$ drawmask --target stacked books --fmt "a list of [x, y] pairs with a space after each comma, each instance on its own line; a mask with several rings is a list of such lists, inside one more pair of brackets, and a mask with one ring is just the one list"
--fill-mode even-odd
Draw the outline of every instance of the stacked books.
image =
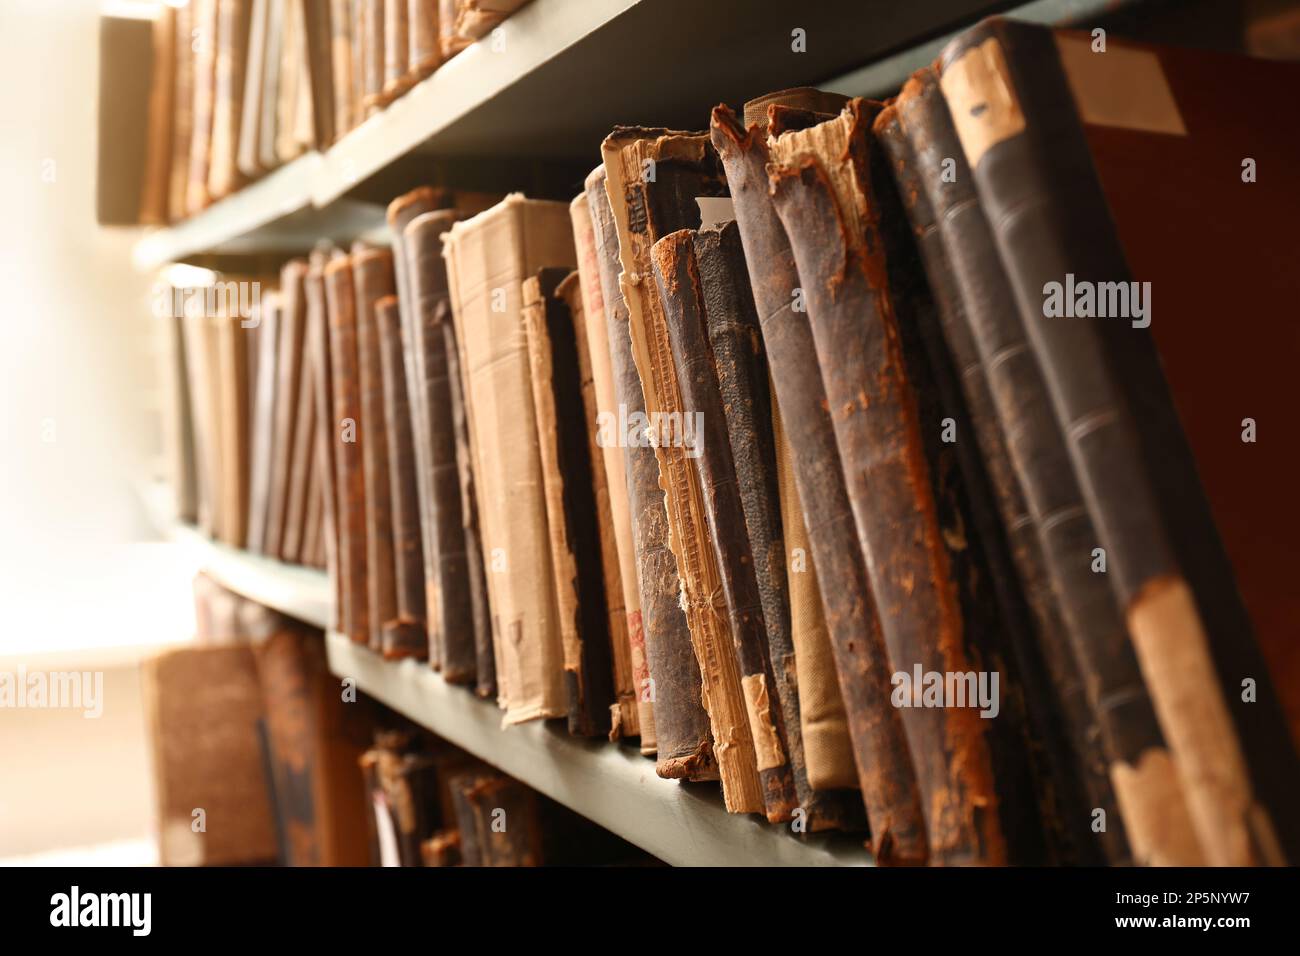
[[139, 222], [160, 224], [181, 220], [307, 151], [325, 148], [433, 73], [442, 63], [493, 31], [528, 0], [185, 0], [163, 5], [154, 24], [143, 187], [140, 198]]
[[[719, 782], [726, 807], [796, 831], [866, 830], [877, 862], [904, 864], [1105, 863], [1250, 865], [1300, 860], [1300, 677], [1287, 628], [1298, 612], [1285, 558], [1295, 518], [1278, 507], [1293, 453], [1277, 410], [1293, 351], [1272, 335], [1217, 335], [1219, 315], [1262, 315], [1297, 292], [1293, 272], [1270, 265], [1296, 241], [1274, 231], [1266, 248], [1243, 240], [1300, 199], [1284, 169], [1300, 155], [1296, 131], [1276, 124], [1272, 93], [1228, 106], [1223, 89], [1284, 90], [1297, 67], [1111, 41], [993, 18], [969, 30], [885, 103], [795, 88], [713, 111], [701, 132], [618, 126], [572, 204], [509, 195], [486, 208], [422, 187], [389, 206], [391, 247], [322, 248], [285, 269], [324, 287], [304, 337], [326, 537], [341, 632], [389, 658], [415, 657], [499, 705], [504, 724], [561, 718], [575, 736], [636, 738], [661, 777]], [[1225, 256], [1242, 281], [1202, 284], [1191, 277], [1222, 273]], [[1207, 189], [1222, 200], [1212, 225], [1197, 210]]]

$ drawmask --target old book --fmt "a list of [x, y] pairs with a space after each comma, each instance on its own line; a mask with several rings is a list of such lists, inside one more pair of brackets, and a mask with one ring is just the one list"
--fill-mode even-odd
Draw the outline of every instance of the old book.
[[384, 92], [385, 40], [385, 6], [390, 0], [362, 0], [361, 11], [363, 22], [361, 37], [362, 79], [362, 107], [367, 117], [389, 101]]
[[365, 13], [365, 8], [369, 0], [351, 0], [351, 34], [350, 38], [351, 78], [350, 110], [352, 127], [359, 125], [367, 115], [363, 102], [366, 88], [366, 64], [365, 53], [367, 42], [367, 31], [369, 23]]
[[456, 776], [451, 783], [455, 803], [457, 828], [460, 834], [463, 865], [480, 867], [539, 866], [542, 862], [542, 847], [535, 793], [525, 785], [496, 771], [480, 770]]
[[257, 315], [256, 337], [259, 344], [251, 427], [249, 520], [247, 538], [248, 550], [258, 553], [265, 553], [267, 517], [270, 494], [277, 392], [276, 381], [278, 366], [279, 325], [280, 311], [278, 297], [275, 293], [267, 293], [262, 298]]
[[292, 866], [360, 866], [367, 862], [368, 848], [364, 831], [357, 825], [366, 812], [361, 778], [356, 765], [370, 730], [364, 704], [343, 702], [326, 660], [320, 632], [249, 600], [242, 606], [243, 626], [252, 647], [262, 697], [270, 746], [273, 789], [283, 832], [284, 864]]
[[354, 642], [369, 643], [371, 631], [367, 576], [366, 478], [363, 462], [363, 451], [368, 435], [360, 426], [361, 402], [356, 301], [351, 262], [347, 256], [338, 255], [325, 266], [323, 276], [329, 322], [328, 342], [330, 359], [333, 407], [332, 442], [335, 458], [339, 585], [339, 628]]
[[383, 95], [390, 100], [402, 94], [413, 85], [414, 79], [410, 69], [408, 5], [407, 0], [386, 0], [384, 7], [385, 26], [384, 31]]
[[427, 660], [429, 647], [425, 626], [425, 594], [424, 561], [417, 498], [416, 467], [397, 299], [395, 295], [382, 297], [375, 304], [381, 363], [384, 413], [388, 456], [396, 594], [396, 618], [384, 626], [384, 655], [389, 658], [408, 657]]
[[256, 728], [262, 717], [262, 704], [252, 651], [245, 645], [170, 650], [143, 662], [142, 687], [153, 755], [160, 862], [166, 866], [268, 864], [277, 858], [274, 823]]
[[353, 70], [352, 39], [355, 26], [352, 19], [353, 0], [329, 0], [331, 88], [333, 111], [333, 132], [336, 139], [341, 137], [355, 125], [352, 109]]
[[307, 328], [306, 345], [311, 358], [313, 394], [316, 406], [315, 469], [319, 476], [321, 505], [320, 558], [327, 570], [333, 589], [333, 620], [329, 623], [332, 630], [340, 630], [339, 615], [342, 604], [342, 580], [339, 563], [339, 520], [337, 483], [336, 444], [340, 426], [334, 407], [333, 370], [330, 348], [330, 319], [326, 296], [324, 273], [328, 260], [328, 248], [320, 247], [312, 252], [304, 285]]
[[175, 100], [176, 40], [176, 11], [165, 5], [152, 24], [152, 64], [149, 83], [145, 150], [138, 222], [159, 225], [171, 221], [169, 207], [169, 175], [172, 152], [173, 121], [176, 110]]
[[[917, 864], [929, 858], [920, 794], [899, 711], [893, 707], [888, 694], [890, 672], [864, 557], [855, 532], [827, 398], [809, 324], [794, 308], [804, 304], [791, 247], [768, 190], [767, 115], [745, 127], [723, 106], [712, 111], [711, 135], [726, 170], [774, 388], [791, 450], [799, 499], [816, 503], [817, 519], [807, 527], [839, 683], [846, 710], [858, 777], [876, 859], [883, 863]], [[827, 94], [793, 89], [767, 110], [820, 105]], [[802, 111], [810, 123], [821, 115]]]
[[[1043, 547], [1043, 527], [1031, 509], [1020, 473], [1013, 460], [967, 312], [986, 305], [963, 297], [956, 258], [995, 253], [969, 178], [951, 122], [934, 70], [928, 67], [910, 79], [894, 105], [876, 120], [876, 129], [894, 160], [895, 172], [938, 306], [939, 333], [970, 417], [976, 444], [957, 442], [962, 468], [970, 493], [987, 495], [993, 504], [981, 512], [1001, 518], [996, 527], [980, 527], [980, 540], [990, 542], [1005, 528], [1006, 558], [988, 555], [988, 565], [1000, 590], [1014, 591], [1017, 572], [1031, 620], [1023, 635], [1009, 634], [1021, 642], [1022, 672], [1043, 674], [1041, 680], [1027, 680], [1025, 698], [1057, 782], [1055, 818], [1069, 822], [1064, 835], [1076, 844], [1075, 857], [1085, 862], [1129, 863], [1131, 857], [1113, 791], [1102, 734], [1071, 639]], [[1096, 808], [1102, 809], [1111, 823], [1100, 834], [1090, 825]], [[1005, 288], [1005, 280], [997, 274], [981, 278], [979, 289]], [[1008, 619], [1014, 614], [1015, 597], [999, 594]], [[1017, 406], [1025, 412], [1045, 407], [1041, 400]], [[1114, 614], [1105, 614], [1115, 634], [1122, 631]], [[1130, 676], [1140, 689], [1134, 662], [1129, 653]], [[1147, 727], [1154, 727], [1154, 715], [1147, 705]], [[946, 163], [954, 167], [954, 176], [942, 175]], [[935, 355], [936, 370], [944, 364], [944, 356]], [[966, 429], [965, 421], [957, 421], [958, 433]], [[1028, 432], [1022, 431], [1014, 439], [1023, 441]], [[984, 234], [970, 235], [978, 224]], [[997, 370], [1002, 383], [1007, 367]], [[1041, 659], [1036, 663], [1029, 659], [1031, 651]]]
[[186, 217], [190, 151], [192, 144], [195, 54], [192, 34], [195, 5], [188, 4], [175, 9], [174, 18], [175, 37], [172, 46], [173, 60], [173, 105], [168, 182], [167, 208], [169, 221], [177, 221]]
[[[183, 315], [169, 315], [162, 320], [167, 340], [163, 372], [167, 398], [164, 408], [164, 421], [168, 474], [173, 493], [172, 497], [175, 518], [192, 524], [197, 518], [197, 461], [195, 445], [194, 410], [192, 405], [189, 366], [184, 342], [185, 332]], [[170, 286], [162, 286], [165, 291], [171, 292]]]
[[244, 84], [244, 97], [241, 110], [236, 163], [239, 173], [248, 178], [255, 178], [264, 171], [260, 161], [259, 140], [261, 129], [262, 99], [265, 88], [266, 62], [272, 5], [271, 0], [251, 0], [248, 46]]
[[287, 6], [290, 0], [267, 0], [269, 7], [267, 15], [267, 29], [262, 66], [262, 86], [259, 109], [256, 149], [258, 164], [264, 169], [272, 169], [281, 163], [276, 147], [279, 127], [282, 69], [288, 12]]
[[304, 272], [303, 293], [303, 333], [297, 394], [293, 397], [295, 418], [288, 476], [288, 489], [279, 557], [286, 562], [304, 564], [303, 543], [310, 492], [309, 487], [316, 457], [316, 446], [314, 375], [308, 343], [308, 332], [305, 301], [305, 276]]
[[568, 702], [568, 731], [575, 736], [609, 736], [614, 698], [612, 662], [591, 453], [587, 435], [590, 430], [583, 403], [582, 383], [575, 317], [555, 292], [568, 273], [567, 268], [546, 268], [522, 281], [522, 320], [526, 337], [556, 602], [563, 653], [563, 679]]
[[214, 320], [217, 338], [218, 422], [220, 433], [219, 457], [222, 504], [220, 539], [232, 547], [241, 548], [245, 546], [249, 497], [250, 417], [245, 339], [239, 315], [230, 315], [224, 308]]
[[[1294, 590], [1274, 563], [1261, 556], [1262, 536], [1282, 541], [1275, 507], [1289, 454], [1252, 440], [1255, 417], [1244, 412], [1281, 400], [1285, 349], [1268, 349], [1266, 368], [1252, 339], [1209, 336], [1212, 318], [1224, 309], [1257, 313], [1289, 294], [1286, 280], [1247, 255], [1238, 237], [1256, 232], [1269, 211], [1295, 203], [1289, 183], [1254, 181], [1259, 157], [1296, 155], [1293, 131], [1269, 123], [1270, 96], [1228, 107], [1222, 89], [1271, 89], [1294, 78], [1295, 67], [1117, 42], [1101, 57], [1088, 38], [994, 19], [967, 33], [944, 52], [941, 83], [1034, 353], [1107, 562], [1106, 578], [1122, 610], [1208, 862], [1242, 864], [1296, 859], [1296, 743], [1286, 728], [1283, 703], [1297, 682], [1267, 669], [1292, 659], [1277, 624], [1295, 604]], [[1213, 226], [1201, 225], [1185, 196], [1214, 182], [1218, 146], [1258, 127], [1270, 134], [1237, 163], [1242, 173], [1224, 180]], [[1188, 275], [1220, 274], [1226, 257], [1248, 291], [1240, 294], [1185, 281]], [[1149, 291], [1168, 288], [1165, 306], [1179, 321], [1153, 319]], [[1002, 210], [1025, 201], [1034, 204], [1012, 232]], [[1253, 704], [1243, 700], [1241, 674], [1259, 675]], [[1002, 99], [983, 116], [989, 82], [1000, 86]], [[1153, 169], [1171, 168], [1165, 187], [1151, 189]], [[1150, 235], [1151, 222], [1161, 222], [1163, 239]]]
[[443, 60], [439, 40], [439, 0], [407, 0], [408, 40], [408, 64], [410, 72], [416, 80], [430, 75]]
[[439, 42], [442, 59], [449, 59], [471, 44], [473, 39], [458, 32], [456, 23], [457, 17], [457, 0], [439, 0]]
[[274, 151], [279, 164], [294, 159], [312, 145], [311, 118], [311, 93], [308, 61], [305, 11], [301, 0], [283, 0], [283, 17], [275, 121]]
[[455, 31], [457, 35], [473, 40], [484, 37], [515, 11], [525, 5], [529, 0], [455, 0]]
[[[624, 448], [607, 424], [618, 420], [604, 299], [601, 286], [596, 240], [586, 191], [569, 204], [579, 269], [559, 290], [574, 314], [583, 317], [578, 328], [580, 355], [589, 370], [584, 374], [584, 402], [593, 448], [594, 478], [601, 535], [601, 553], [605, 568], [606, 600], [610, 616], [610, 638], [613, 651], [617, 714], [611, 732], [616, 736], [641, 736], [642, 753], [654, 753], [653, 702], [639, 700], [638, 689], [649, 676], [645, 660], [640, 598], [633, 547]], [[589, 375], [590, 389], [585, 388]]]
[[376, 732], [375, 746], [366, 754], [373, 766], [374, 782], [378, 791], [372, 795], [389, 817], [396, 856], [393, 866], [422, 866], [421, 846], [442, 822], [438, 804], [438, 764], [433, 755], [420, 747], [414, 735], [401, 730]]
[[196, 509], [195, 522], [200, 530], [211, 535], [213, 526], [213, 491], [210, 472], [212, 459], [211, 432], [213, 427], [210, 376], [206, 325], [201, 310], [191, 298], [186, 303], [181, 325], [187, 375], [186, 380], [194, 437]]
[[[680, 588], [675, 559], [668, 543], [669, 528], [656, 455], [645, 433], [645, 401], [631, 349], [627, 304], [620, 286], [619, 235], [605, 187], [606, 173], [603, 164], [587, 177], [586, 188], [593, 225], [611, 359], [611, 369], [619, 412], [612, 423], [615, 433], [611, 443], [624, 451], [632, 540], [642, 612], [641, 645], [644, 651], [645, 669], [637, 683], [638, 701], [647, 700], [653, 707], [656, 741], [656, 774], [665, 778], [717, 779], [718, 773], [708, 715], [703, 707], [700, 668], [693, 649], [687, 616], [679, 601]], [[631, 636], [635, 655], [637, 634], [633, 627]], [[639, 420], [641, 428], [627, 427]]]
[[351, 254], [357, 329], [360, 408], [360, 426], [366, 438], [362, 446], [365, 494], [365, 517], [367, 550], [366, 569], [370, 631], [369, 647], [376, 652], [383, 651], [385, 630], [397, 617], [393, 519], [387, 438], [388, 426], [384, 403], [382, 368], [376, 304], [382, 297], [393, 295], [395, 285], [391, 251], [356, 243]]
[[213, 110], [213, 123], [208, 174], [208, 192], [212, 199], [223, 197], [238, 188], [244, 182], [237, 163], [241, 118], [244, 99], [244, 79], [246, 74], [250, 17], [250, 0], [219, 0], [218, 44], [216, 54], [216, 89]]
[[218, 39], [218, 0], [194, 0], [192, 49], [194, 50], [193, 101], [189, 167], [186, 190], [186, 211], [192, 215], [209, 205], [208, 181], [216, 92], [216, 63]]
[[290, 481], [298, 415], [297, 401], [299, 396], [306, 314], [304, 287], [307, 264], [304, 260], [294, 259], [282, 266], [280, 279], [277, 365], [275, 389], [277, 397], [272, 445], [266, 528], [264, 537], [266, 553], [277, 556], [281, 554], [290, 489]]
[[555, 597], [534, 405], [520, 307], [521, 280], [548, 265], [574, 268], [575, 257], [566, 205], [511, 195], [488, 211], [453, 225], [444, 242], [472, 454], [496, 640], [498, 690], [507, 723], [566, 715], [567, 707], [561, 674], [563, 654]]
[[[453, 390], [459, 384], [452, 379], [445, 327], [451, 324], [446, 267], [442, 257], [442, 235], [456, 219], [453, 211], [428, 209], [409, 219], [402, 231], [410, 305], [410, 353], [416, 380], [416, 451], [422, 465], [426, 554], [425, 579], [431, 622], [431, 658], [453, 684], [474, 682], [485, 665], [483, 652], [493, 653], [481, 552], [471, 548], [470, 518], [462, 488], [466, 481], [457, 460], [457, 441]], [[436, 199], [430, 193], [418, 205], [431, 207]], [[397, 225], [406, 213], [398, 211]]]
[[[978, 532], [950, 442], [944, 441], [938, 390], [919, 334], [932, 303], [883, 150], [869, 131], [880, 105], [855, 99], [836, 117], [800, 130], [771, 129], [771, 192], [792, 244], [834, 425], [853, 513], [893, 670], [893, 700], [900, 705], [928, 815], [931, 854], [936, 861], [955, 863], [1037, 862], [1045, 852], [1018, 706], [1020, 675], [1001, 640], [1003, 624], [977, 564]], [[925, 692], [933, 694], [941, 680], [947, 707], [925, 707]], [[822, 232], [832, 223], [843, 223], [840, 242], [827, 243]]]
[[462, 861], [459, 830], [445, 829], [436, 832], [421, 844], [420, 853], [423, 865], [427, 867], [448, 867], [461, 865]]
[[[698, 233], [685, 228], [668, 234], [653, 245], [651, 255], [684, 413], [695, 422], [689, 430], [683, 420], [682, 439], [700, 485], [708, 541], [714, 555], [755, 754], [766, 815], [771, 823], [791, 820], [797, 799], [788, 754], [789, 749], [767, 647], [766, 630], [750, 546], [718, 381], [719, 373], [708, 337], [710, 315], [720, 323], [728, 317], [706, 312], [700, 261], [696, 251]], [[715, 284], [726, 280], [715, 271], [710, 277]], [[709, 264], [714, 270], [727, 267], [716, 259]], [[724, 306], [715, 299], [716, 312], [724, 312]]]
[[[306, 493], [306, 504], [303, 515], [303, 525], [300, 549], [299, 563], [307, 567], [324, 568], [325, 562], [321, 534], [324, 518], [320, 471], [313, 454], [312, 464], [308, 470], [308, 481]], [[313, 428], [310, 446], [314, 454], [316, 431], [314, 417], [314, 393], [313, 397]]]
[[303, 5], [305, 38], [310, 114], [310, 146], [322, 150], [336, 139], [335, 123], [331, 11], [328, 0], [299, 0]]
[[[662, 301], [652, 282], [651, 245], [669, 232], [698, 225], [695, 197], [725, 194], [726, 186], [706, 134], [681, 133], [667, 130], [619, 127], [601, 143], [607, 176], [605, 185], [617, 227], [621, 267], [620, 283], [628, 308], [631, 351], [640, 378], [668, 513], [669, 543], [674, 555], [692, 641], [701, 674], [703, 702], [709, 716], [726, 805], [730, 812], [762, 812], [763, 804], [754, 746], [749, 727], [729, 623], [714, 602], [722, 582], [708, 533], [702, 486], [687, 454], [685, 427], [689, 420], [673, 361]], [[642, 173], [647, 167], [656, 171], [653, 181]]]

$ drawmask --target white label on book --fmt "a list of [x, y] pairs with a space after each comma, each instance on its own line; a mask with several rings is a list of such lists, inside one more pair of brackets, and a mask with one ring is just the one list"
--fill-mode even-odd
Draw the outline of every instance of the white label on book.
[[1150, 50], [1132, 47], [1112, 42], [1104, 52], [1093, 52], [1089, 38], [1085, 35], [1058, 33], [1056, 37], [1059, 56], [1082, 121], [1089, 124], [1184, 136], [1188, 133], [1158, 56]]

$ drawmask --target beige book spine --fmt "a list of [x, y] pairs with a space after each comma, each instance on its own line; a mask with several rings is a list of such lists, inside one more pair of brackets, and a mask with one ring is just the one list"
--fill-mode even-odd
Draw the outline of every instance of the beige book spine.
[[193, 123], [195, 57], [193, 43], [194, 3], [175, 9], [174, 74], [174, 123], [172, 131], [168, 210], [169, 218], [174, 221], [184, 218], [187, 212], [187, 195]]
[[213, 126], [207, 190], [213, 199], [224, 197], [244, 183], [238, 164], [238, 149], [242, 118], [250, 20], [250, 0], [219, 0], [218, 47], [216, 57], [216, 93], [213, 109]]
[[147, 140], [140, 209], [140, 222], [147, 224], [165, 224], [170, 220], [169, 209], [170, 168], [174, 119], [177, 111], [175, 106], [176, 38], [176, 10], [165, 5], [154, 22], [152, 44], [153, 58], [148, 106]]
[[209, 205], [208, 175], [216, 90], [216, 51], [218, 28], [218, 0], [193, 0], [194, 12], [192, 47], [195, 52], [193, 84], [193, 102], [190, 156], [186, 190], [186, 210], [192, 215]]
[[334, 132], [336, 139], [341, 137], [355, 125], [352, 110], [353, 65], [352, 48], [352, 38], [355, 27], [352, 20], [353, 0], [330, 0], [331, 63], [333, 90]]
[[293, 0], [283, 0], [280, 8], [284, 17], [280, 51], [278, 97], [276, 103], [276, 125], [274, 147], [277, 161], [284, 164], [304, 151], [300, 136], [301, 125], [300, 114], [302, 107], [299, 99], [310, 94], [305, 88], [306, 70], [305, 24], [301, 5]]

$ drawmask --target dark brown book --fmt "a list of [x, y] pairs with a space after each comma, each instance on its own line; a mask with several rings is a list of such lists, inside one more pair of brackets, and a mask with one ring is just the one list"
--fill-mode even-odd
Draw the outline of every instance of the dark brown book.
[[293, 430], [293, 443], [290, 454], [288, 489], [280, 551], [281, 560], [291, 563], [304, 563], [303, 544], [312, 475], [316, 458], [316, 446], [314, 375], [309, 345], [305, 300], [305, 278], [304, 274], [303, 293], [303, 336], [297, 392], [293, 399], [295, 420]]
[[331, 4], [326, 0], [299, 0], [303, 5], [308, 82], [307, 87], [310, 97], [311, 129], [314, 148], [324, 149], [336, 139], [335, 122], [333, 60], [333, 30], [331, 22]]
[[339, 565], [339, 530], [336, 452], [340, 426], [335, 413], [330, 344], [330, 319], [326, 296], [324, 272], [329, 256], [327, 248], [321, 247], [312, 252], [304, 285], [307, 327], [306, 345], [311, 358], [313, 393], [316, 406], [315, 470], [319, 477], [321, 523], [318, 561], [327, 569], [333, 589], [331, 629], [340, 629], [339, 614], [342, 603], [341, 575]]
[[218, 38], [218, 0], [194, 0], [191, 47], [194, 51], [193, 101], [189, 167], [186, 189], [186, 211], [192, 215], [207, 206], [211, 200], [208, 190], [208, 183], [216, 94], [216, 69]]
[[[462, 473], [458, 464], [452, 388], [459, 383], [450, 377], [446, 333], [442, 327], [451, 323], [446, 270], [442, 257], [441, 237], [456, 217], [450, 210], [430, 210], [409, 218], [401, 235], [410, 294], [410, 346], [416, 378], [416, 442], [425, 484], [426, 553], [425, 576], [429, 607], [437, 610], [430, 630], [435, 664], [452, 683], [474, 682], [483, 662], [480, 649], [492, 649], [481, 554], [470, 554], [466, 502], [462, 489]], [[434, 205], [432, 193], [421, 200], [420, 205]]]
[[208, 175], [208, 192], [212, 199], [221, 198], [237, 189], [244, 181], [238, 165], [238, 151], [244, 95], [244, 85], [247, 68], [251, 0], [219, 0], [219, 20], [215, 70], [216, 82]]
[[[662, 237], [652, 248], [651, 255], [684, 408], [692, 423], [689, 429], [683, 420], [682, 436], [701, 488], [709, 540], [715, 556], [754, 749], [767, 819], [772, 823], [791, 820], [796, 799], [783, 717], [780, 711], [768, 651], [764, 619], [727, 430], [717, 370], [709, 340], [701, 270], [695, 251], [697, 232], [685, 228]], [[722, 278], [715, 273], [710, 278], [716, 283]]]
[[[861, 827], [864, 822], [859, 795], [815, 794], [809, 786], [804, 761], [793, 641], [791, 636], [784, 538], [782, 528], [769, 378], [759, 322], [738, 226], [734, 222], [702, 228], [693, 241], [706, 317], [707, 341], [721, 405], [721, 434], [733, 461], [742, 525], [736, 529], [737, 542], [743, 537], [749, 548], [764, 632], [758, 638], [766, 641], [765, 675], [762, 681], [747, 677], [775, 706], [773, 721], [788, 759], [797, 801], [809, 830]], [[754, 696], [746, 695], [754, 720]], [[706, 415], [706, 438], [711, 429]]]
[[267, 292], [261, 299], [257, 316], [256, 336], [258, 353], [252, 413], [250, 460], [250, 491], [247, 548], [257, 553], [266, 553], [266, 531], [271, 482], [276, 407], [280, 308], [278, 294]]
[[396, 845], [396, 865], [410, 867], [423, 865], [421, 846], [442, 823], [438, 798], [439, 786], [439, 766], [433, 754], [423, 750], [414, 734], [399, 730], [377, 732], [375, 746], [366, 754], [371, 762], [377, 791], [374, 796], [389, 816]]
[[408, 10], [408, 64], [410, 72], [416, 80], [430, 75], [442, 61], [442, 54], [439, 42], [439, 0], [407, 0]]
[[271, 462], [266, 525], [264, 540], [266, 553], [277, 557], [281, 555], [290, 495], [291, 475], [298, 418], [298, 400], [300, 396], [304, 336], [306, 324], [306, 305], [304, 286], [307, 264], [304, 260], [296, 259], [285, 264], [281, 270], [279, 299], [280, 309], [278, 333], [275, 420], [271, 450]]
[[481, 770], [459, 775], [450, 782], [455, 803], [457, 828], [460, 834], [463, 865], [476, 867], [541, 866], [541, 839], [535, 793], [522, 783], [495, 771]]
[[145, 151], [140, 198], [139, 221], [145, 224], [162, 225], [172, 220], [169, 210], [169, 175], [172, 151], [173, 122], [176, 111], [175, 99], [176, 41], [176, 10], [170, 6], [163, 6], [152, 25], [152, 67], [150, 72]]
[[[774, 389], [790, 447], [799, 499], [807, 503], [808, 532], [867, 815], [874, 855], [880, 863], [919, 864], [928, 860], [928, 846], [920, 794], [900, 715], [889, 699], [890, 671], [863, 554], [855, 533], [828, 401], [809, 324], [803, 313], [803, 294], [791, 247], [768, 190], [766, 121], [743, 127], [725, 106], [712, 113], [712, 139], [726, 170]], [[799, 91], [792, 91], [788, 101], [801, 102]]]
[[365, 437], [362, 447], [365, 495], [364, 504], [367, 548], [366, 567], [370, 632], [369, 647], [379, 653], [385, 648], [384, 631], [397, 616], [392, 507], [382, 369], [376, 304], [382, 297], [393, 295], [395, 282], [390, 250], [354, 244], [351, 256], [357, 330], [360, 408], [360, 425]]
[[172, 47], [174, 62], [173, 124], [171, 134], [170, 159], [168, 170], [168, 193], [167, 208], [169, 221], [179, 221], [187, 215], [187, 197], [193, 122], [195, 59], [193, 31], [195, 5], [191, 3], [175, 9], [174, 20], [175, 37]]
[[613, 671], [593, 477], [593, 465], [587, 435], [589, 429], [581, 391], [581, 376], [574, 316], [555, 291], [571, 270], [547, 267], [522, 283], [522, 318], [527, 341], [554, 580], [563, 650], [563, 669], [570, 735], [608, 737], [611, 725], [610, 707], [614, 704]]
[[[1296, 66], [1112, 41], [1104, 55], [1094, 53], [1092, 37], [992, 19], [955, 40], [942, 56], [942, 86], [1055, 416], [1106, 562], [1105, 577], [1124, 616], [1207, 863], [1237, 865], [1295, 860], [1300, 849], [1300, 820], [1294, 812], [1300, 775], [1294, 740], [1286, 727], [1284, 701], [1297, 702], [1293, 644], [1282, 621], [1294, 617], [1295, 591], [1269, 543], [1287, 540], [1284, 475], [1295, 463], [1293, 443], [1272, 444], [1253, 435], [1258, 410], [1286, 401], [1286, 367], [1295, 351], [1248, 335], [1217, 334], [1222, 314], [1264, 314], [1294, 295], [1291, 274], [1261, 265], [1257, 235], [1273, 255], [1286, 255], [1295, 240], [1271, 227], [1278, 209], [1296, 208], [1295, 183], [1264, 177], [1262, 170], [1300, 153], [1294, 129], [1271, 121]], [[1219, 178], [1223, 142], [1247, 142], [1251, 152], [1227, 160], [1235, 173]], [[1226, 271], [1241, 280], [1225, 284], [1187, 279]], [[1162, 313], [1152, 315], [1150, 289], [1162, 289]], [[1153, 779], [1159, 777], [1158, 757], [1143, 765]], [[1242, 88], [1259, 92], [1245, 99], [1228, 93]]]
[[384, 29], [384, 72], [383, 95], [390, 100], [402, 94], [413, 85], [414, 77], [410, 69], [408, 0], [387, 0], [384, 5], [385, 24]]
[[423, 660], [428, 658], [429, 643], [425, 628], [426, 617], [424, 563], [417, 495], [416, 467], [397, 296], [385, 296], [375, 303], [379, 337], [391, 500], [397, 611], [395, 620], [384, 626], [384, 655], [389, 658], [410, 657]]
[[372, 634], [367, 585], [366, 480], [363, 462], [363, 450], [367, 439], [361, 428], [361, 392], [357, 335], [356, 299], [350, 259], [344, 255], [336, 255], [325, 267], [323, 276], [329, 322], [329, 347], [333, 405], [332, 444], [335, 455], [339, 595], [338, 616], [340, 630], [354, 642], [368, 643]]
[[637, 688], [639, 696], [648, 697], [654, 707], [657, 746], [656, 773], [663, 778], [717, 779], [717, 770], [708, 718], [702, 704], [700, 669], [693, 650], [686, 616], [679, 602], [676, 563], [668, 544], [668, 526], [655, 451], [644, 438], [644, 431], [627, 427], [634, 421], [645, 423], [645, 403], [631, 351], [627, 304], [620, 286], [619, 238], [605, 187], [606, 171], [601, 165], [588, 176], [585, 185], [594, 230], [598, 265], [605, 305], [613, 380], [620, 413], [612, 440], [625, 448], [627, 485], [641, 602], [644, 649], [648, 672]]

